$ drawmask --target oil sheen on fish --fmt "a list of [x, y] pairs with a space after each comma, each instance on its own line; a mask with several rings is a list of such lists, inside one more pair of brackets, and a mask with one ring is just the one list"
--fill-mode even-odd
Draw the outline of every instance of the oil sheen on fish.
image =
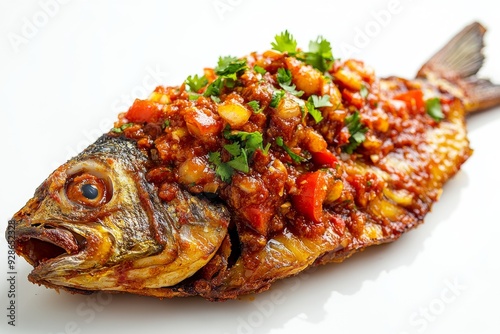
[[394, 241], [403, 233], [419, 225], [441, 194], [444, 183], [457, 172], [471, 154], [465, 123], [466, 114], [500, 104], [500, 86], [475, 76], [482, 64], [483, 26], [474, 22], [462, 31], [421, 68], [416, 79], [377, 78], [372, 70], [361, 61], [335, 59], [328, 41], [321, 37], [311, 42], [307, 51], [298, 48], [293, 36], [286, 32], [276, 36], [271, 50], [242, 57], [221, 57], [216, 67], [188, 77], [181, 86], [159, 87], [145, 100], [136, 100], [129, 110], [119, 115], [115, 127], [80, 154], [57, 169], [39, 186], [34, 196], [9, 222], [15, 226], [14, 248], [34, 267], [28, 278], [34, 283], [78, 293], [98, 291], [125, 292], [161, 297], [190, 296], [198, 295], [211, 300], [223, 300], [268, 289], [273, 281], [297, 274], [309, 267], [330, 262], [340, 262], [366, 247]]

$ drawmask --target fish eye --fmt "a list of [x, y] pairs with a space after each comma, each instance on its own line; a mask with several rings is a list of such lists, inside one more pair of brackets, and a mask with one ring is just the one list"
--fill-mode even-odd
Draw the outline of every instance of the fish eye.
[[83, 184], [81, 187], [82, 195], [86, 198], [90, 200], [93, 200], [97, 198], [99, 194], [99, 189], [98, 191], [97, 187], [92, 184]]
[[90, 207], [97, 207], [108, 202], [111, 196], [111, 191], [104, 180], [90, 173], [80, 173], [68, 179], [66, 187], [66, 194], [69, 200], [75, 203]]

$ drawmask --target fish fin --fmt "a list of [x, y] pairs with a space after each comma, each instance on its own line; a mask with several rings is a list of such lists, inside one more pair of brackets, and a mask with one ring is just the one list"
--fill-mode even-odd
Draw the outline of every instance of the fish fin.
[[449, 42], [421, 67], [417, 75], [418, 78], [425, 78], [443, 88], [463, 100], [466, 112], [469, 113], [493, 107], [500, 104], [500, 85], [493, 84], [489, 80], [477, 78], [476, 74], [482, 66], [485, 58], [482, 52], [484, 45], [483, 37], [486, 31], [485, 27], [478, 23], [477, 21], [467, 26], [454, 37]]
[[494, 107], [500, 104], [500, 85], [497, 85], [488, 80], [475, 77], [469, 77], [461, 83], [462, 90], [464, 93], [464, 104], [466, 113], [470, 113]]

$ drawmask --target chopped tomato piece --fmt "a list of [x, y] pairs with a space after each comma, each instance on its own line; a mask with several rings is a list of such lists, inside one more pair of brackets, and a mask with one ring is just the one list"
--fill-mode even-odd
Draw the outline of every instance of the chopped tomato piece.
[[243, 209], [243, 214], [248, 221], [251, 227], [262, 235], [266, 235], [268, 230], [268, 226], [273, 214], [272, 210], [264, 206], [251, 205]]
[[399, 100], [405, 102], [409, 110], [416, 111], [421, 111], [425, 107], [425, 103], [423, 99], [423, 92], [420, 90], [413, 89], [415, 90], [410, 90], [404, 93], [399, 94], [393, 97], [393, 99]]
[[343, 91], [342, 89], [342, 95], [346, 101], [353, 105], [357, 108], [360, 109], [364, 106], [365, 102], [364, 100], [359, 92], [354, 92], [348, 89], [344, 89]]
[[324, 171], [317, 171], [315, 172], [305, 173], [297, 178], [296, 183], [298, 190], [296, 194], [292, 196], [292, 201], [296, 210], [306, 218], [316, 223], [320, 222], [323, 215], [323, 202], [326, 196], [327, 190], [327, 182]]
[[317, 152], [311, 152], [312, 156], [312, 161], [317, 165], [321, 166], [325, 166], [334, 168], [336, 166], [337, 162], [337, 158], [333, 153], [328, 150], [323, 150], [325, 151]]
[[141, 123], [144, 122], [155, 122], [159, 121], [162, 113], [162, 106], [159, 104], [148, 100], [144, 100], [136, 99], [133, 104], [127, 112], [125, 117], [131, 122]]

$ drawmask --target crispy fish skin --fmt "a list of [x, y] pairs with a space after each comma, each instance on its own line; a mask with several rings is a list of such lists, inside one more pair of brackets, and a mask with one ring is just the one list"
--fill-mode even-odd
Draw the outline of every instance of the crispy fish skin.
[[[273, 281], [297, 274], [309, 267], [332, 262], [340, 262], [367, 247], [394, 241], [407, 231], [419, 225], [441, 194], [444, 183], [459, 171], [460, 167], [471, 155], [465, 123], [466, 114], [500, 104], [500, 87], [474, 76], [481, 67], [484, 27], [474, 22], [461, 32], [420, 70], [415, 81], [398, 78], [374, 79], [361, 63], [350, 60], [336, 64], [331, 71], [335, 83], [323, 85], [320, 92], [310, 88], [312, 80], [321, 76], [291, 56], [272, 51], [263, 56], [270, 70], [282, 63], [289, 68], [297, 86], [307, 95], [328, 95], [333, 106], [322, 108], [324, 122], [303, 122], [300, 126], [307, 147], [314, 153], [316, 148], [328, 142], [337, 162], [325, 168], [324, 157], [318, 162], [294, 163], [279, 144], [275, 144], [277, 135], [267, 128], [263, 132], [272, 144], [266, 157], [258, 150], [253, 154], [267, 163], [262, 166], [251, 166], [250, 172], [235, 173], [231, 182], [223, 183], [205, 168], [205, 158], [196, 156], [171, 168], [159, 162], [180, 160], [193, 153], [172, 150], [186, 137], [197, 139], [193, 152], [219, 150], [222, 128], [218, 117], [210, 118], [215, 108], [233, 128], [246, 129], [242, 118], [264, 119], [261, 113], [249, 114], [238, 96], [219, 104], [200, 96], [194, 103], [179, 97], [175, 108], [185, 108], [184, 119], [173, 119], [170, 129], [159, 130], [157, 123], [144, 125], [119, 123], [119, 133], [105, 135], [78, 156], [56, 170], [37, 190], [34, 197], [12, 219], [16, 230], [15, 249], [35, 267], [29, 278], [32, 282], [75, 292], [100, 291], [126, 292], [159, 297], [201, 296], [210, 300], [224, 300], [268, 289]], [[342, 146], [349, 142], [349, 134], [344, 123], [347, 113], [353, 114], [357, 104], [369, 131], [362, 146], [352, 154], [342, 153]], [[278, 203], [279, 212], [271, 211], [265, 224], [265, 218], [245, 215], [247, 208], [236, 194], [255, 189], [269, 191], [261, 208]], [[288, 209], [303, 204], [297, 198], [313, 178], [324, 180], [325, 185], [314, 192], [324, 192], [323, 213]], [[151, 97], [154, 103], [141, 103], [141, 111], [159, 122], [163, 121], [158, 115], [163, 103], [170, 103], [170, 96], [156, 92]], [[436, 121], [421, 113], [423, 97], [441, 99], [445, 118]], [[271, 112], [271, 122], [282, 122], [287, 127], [294, 117], [301, 118], [298, 98], [286, 95], [287, 113], [280, 118]], [[243, 95], [271, 97], [269, 84], [245, 91], [248, 86], [258, 85], [250, 73], [242, 76]], [[266, 173], [277, 175], [273, 186], [259, 188], [259, 176]], [[369, 98], [362, 99], [360, 82], [366, 77], [370, 87]], [[216, 200], [197, 194], [222, 187]], [[382, 107], [390, 114], [389, 119], [377, 116]], [[389, 145], [383, 153], [372, 148], [378, 145]], [[390, 131], [402, 131], [390, 139], [386, 133]], [[424, 126], [412, 128], [413, 122], [425, 122]], [[172, 96], [179, 96], [181, 89], [175, 88]], [[153, 140], [143, 133], [155, 133]], [[195, 102], [202, 105], [199, 109], [192, 107]], [[412, 134], [411, 141], [405, 138], [406, 133]], [[102, 196], [94, 198], [96, 188]], [[294, 223], [279, 225], [288, 219]], [[371, 105], [371, 100], [384, 106]], [[203, 184], [197, 183], [204, 174]], [[234, 114], [224, 114], [230, 109]]]

